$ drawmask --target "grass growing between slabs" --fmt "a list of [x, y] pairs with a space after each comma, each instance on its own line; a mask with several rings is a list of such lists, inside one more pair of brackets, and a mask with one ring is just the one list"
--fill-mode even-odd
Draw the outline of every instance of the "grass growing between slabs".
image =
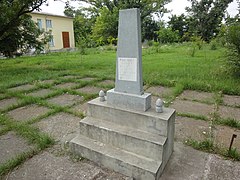
[[[225, 49], [211, 50], [209, 46], [205, 45], [202, 50], [197, 51], [194, 57], [190, 56], [188, 50], [189, 52], [190, 45], [186, 44], [178, 44], [176, 45], [162, 46], [158, 53], [149, 53], [148, 49], [143, 49], [143, 76], [145, 84], [153, 85], [176, 86], [180, 86], [186, 89], [205, 91], [221, 91], [226, 94], [233, 94], [240, 95], [240, 80], [232, 78], [224, 73], [223, 68], [224, 67], [223, 58], [225, 53]], [[7, 60], [0, 60], [0, 86], [2, 89], [39, 80], [50, 79], [54, 79], [63, 75], [73, 75], [90, 76], [100, 78], [114, 79], [115, 75], [115, 67], [116, 51], [111, 51], [87, 50], [87, 55], [82, 55], [78, 52], [53, 53], [34, 57], [23, 57]]]
[[[98, 95], [80, 93], [74, 90], [86, 86], [99, 86], [98, 82], [104, 80], [114, 80], [115, 76], [115, 71], [116, 51], [110, 51], [98, 49], [88, 49], [85, 55], [81, 55], [78, 51], [74, 52], [69, 52], [53, 53], [31, 57], [21, 57], [13, 59], [0, 60], [0, 100], [10, 97], [15, 97], [20, 100], [17, 104], [0, 111], [0, 125], [5, 126], [0, 131], [0, 136], [10, 131], [14, 131], [20, 136], [28, 140], [29, 143], [35, 145], [36, 148], [28, 152], [21, 154], [15, 158], [0, 166], [0, 176], [6, 173], [29, 158], [54, 144], [54, 140], [50, 137], [31, 126], [31, 124], [41, 121], [42, 119], [60, 112], [70, 113], [83, 119], [84, 115], [71, 110], [72, 106], [64, 107], [48, 103], [46, 100], [59, 95], [67, 93], [74, 95], [84, 96], [84, 103]], [[166, 97], [167, 101], [166, 105], [170, 105], [173, 100], [185, 90], [194, 90], [210, 92], [221, 92], [225, 94], [230, 94], [240, 95], [240, 80], [232, 78], [224, 73], [223, 68], [223, 64], [224, 49], [220, 49], [213, 51], [206, 45], [203, 49], [196, 52], [194, 57], [189, 55], [190, 44], [173, 45], [161, 46], [157, 52], [151, 49], [143, 49], [143, 74], [144, 84], [148, 86], [159, 85], [171, 87], [174, 93]], [[49, 108], [52, 110], [44, 115], [23, 123], [16, 122], [11, 119], [7, 118], [4, 114], [11, 110], [31, 104], [38, 104]], [[24, 93], [30, 93], [35, 91], [43, 88], [55, 91], [42, 98], [32, 97], [26, 97]], [[11, 92], [7, 89], [24, 84], [33, 84], [36, 88], [23, 92]], [[192, 142], [190, 145], [198, 149], [210, 152], [209, 150], [216, 147], [206, 142]], [[54, 84], [61, 84], [66, 82], [70, 82], [79, 84], [73, 89], [57, 89]], [[239, 124], [232, 120], [222, 120], [218, 119], [217, 123], [237, 128], [239, 129]], [[181, 113], [181, 116], [207, 121], [208, 117]], [[229, 156], [236, 160], [239, 156], [238, 151], [229, 152]], [[89, 82], [78, 80], [87, 77], [96, 78]], [[53, 83], [47, 84], [41, 84], [42, 80], [53, 80]], [[64, 76], [75, 76], [78, 78], [70, 78], [65, 79]], [[101, 87], [110, 88], [111, 84]], [[218, 103], [222, 103], [220, 98]]]

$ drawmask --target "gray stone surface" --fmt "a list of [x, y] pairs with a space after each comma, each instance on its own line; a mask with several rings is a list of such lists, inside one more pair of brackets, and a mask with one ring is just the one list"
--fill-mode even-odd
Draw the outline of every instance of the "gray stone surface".
[[202, 103], [195, 102], [183, 100], [176, 99], [170, 107], [175, 108], [177, 112], [182, 113], [184, 113], [196, 115], [210, 116], [210, 114], [214, 112], [214, 107], [213, 105], [209, 105]]
[[223, 98], [223, 103], [227, 105], [234, 106], [240, 106], [240, 96], [234, 96], [224, 95]]
[[235, 161], [225, 160], [222, 158], [218, 156], [213, 154], [209, 154], [205, 166], [205, 170], [203, 175], [203, 179], [210, 180], [232, 180], [239, 180], [240, 178], [240, 163]]
[[213, 103], [215, 102], [214, 98], [214, 94], [213, 93], [203, 92], [193, 91], [189, 90], [185, 90], [179, 97], [181, 99], [189, 100], [193, 100], [202, 102], [206, 102]]
[[72, 107], [71, 110], [72, 110], [78, 113], [84, 113], [82, 114], [87, 115], [87, 107], [88, 109], [87, 103], [82, 103], [84, 104], [79, 104]]
[[182, 142], [190, 138], [191, 139], [197, 140], [200, 141], [207, 139], [206, 138], [209, 134], [210, 130], [209, 126], [209, 122], [203, 121], [185, 117], [181, 117], [177, 116], [176, 118], [175, 125], [175, 139], [178, 141], [182, 141]]
[[116, 70], [115, 91], [118, 92], [134, 94], [138, 95], [142, 95], [143, 93], [142, 67], [142, 59], [141, 36], [141, 30], [140, 13], [140, 9], [127, 9], [123, 10], [120, 10], [119, 15], [118, 39], [117, 51]]
[[7, 115], [14, 119], [14, 120], [21, 121], [27, 121], [32, 119], [43, 115], [49, 112], [50, 110], [50, 109], [46, 107], [40, 106], [33, 104], [35, 105], [30, 105], [18, 108], [8, 112]]
[[27, 91], [32, 89], [36, 87], [35, 86], [30, 84], [27, 84], [23, 85], [15, 87], [8, 89], [11, 91]]
[[[17, 135], [13, 132], [8, 132], [7, 134], [0, 136], [0, 165], [8, 160], [12, 159], [10, 158], [15, 158], [16, 156], [20, 154], [28, 151], [31, 150], [32, 146], [28, 145], [27, 141], [20, 137], [16, 136]], [[1, 180], [1, 176], [0, 178]]]
[[158, 97], [163, 98], [172, 94], [172, 89], [167, 87], [159, 86], [153, 86], [151, 87], [146, 89], [146, 92], [151, 93], [155, 96], [160, 96]]
[[44, 119], [34, 125], [37, 126], [42, 131], [48, 134], [54, 138], [58, 141], [59, 141], [63, 138], [70, 135], [71, 134], [75, 134], [79, 128], [79, 121], [81, 120], [80, 118], [69, 114], [63, 113], [58, 113], [58, 114], [50, 116], [45, 119]]
[[162, 160], [162, 152], [166, 145], [167, 139], [166, 137], [156, 134], [150, 133], [133, 128], [129, 128], [128, 126], [123, 126], [107, 121], [90, 117], [87, 117], [80, 121], [80, 134], [82, 135], [98, 141], [130, 152], [156, 160]]
[[55, 105], [64, 107], [65, 106], [70, 106], [81, 102], [85, 99], [81, 96], [75, 95], [66, 94], [64, 94], [62, 95], [48, 99], [47, 102], [48, 102]]
[[52, 154], [48, 152], [44, 152], [35, 156], [27, 161], [20, 167], [13, 170], [8, 176], [8, 180], [16, 180], [14, 179], [23, 180], [52, 180], [56, 179], [61, 180], [104, 180], [108, 179], [109, 180], [128, 180], [127, 177], [109, 170], [100, 168], [91, 162], [85, 160], [78, 162], [73, 162], [68, 158], [70, 157], [60, 156], [57, 157]]
[[124, 126], [126, 126], [134, 128], [148, 132], [163, 135], [167, 135], [167, 124], [169, 119], [172, 118], [175, 111], [174, 109], [165, 108], [163, 113], [157, 113], [156, 114], [155, 109], [152, 108], [145, 112], [141, 111], [136, 111], [129, 109], [128, 110], [114, 107], [110, 105], [105, 101], [106, 102], [100, 102], [99, 98], [97, 98], [87, 103], [89, 104], [88, 105], [88, 116], [105, 120]]
[[174, 151], [163, 173], [161, 177], [161, 180], [198, 180], [203, 179], [204, 172], [205, 168], [205, 166], [208, 156], [208, 154], [195, 150], [190, 147], [185, 146], [180, 143], [175, 142]]
[[53, 87], [57, 88], [66, 89], [71, 89], [79, 85], [77, 83], [69, 82], [67, 83], [65, 83], [59, 84]]
[[16, 98], [10, 98], [6, 99], [0, 100], [0, 110], [4, 109], [13, 105], [16, 105], [18, 103], [18, 99]]
[[223, 119], [229, 118], [234, 119], [240, 121], [240, 108], [236, 108], [224, 106], [219, 106], [219, 110], [218, 112], [221, 118], [225, 118]]
[[93, 86], [85, 86], [83, 87], [75, 90], [78, 92], [86, 94], [97, 94], [101, 91], [99, 90], [104, 90], [104, 88], [97, 87]]
[[39, 97], [41, 98], [45, 97], [54, 92], [54, 90], [48, 89], [42, 89], [26, 94], [28, 96]]
[[64, 76], [60, 78], [67, 79], [76, 79], [80, 77], [78, 76], [70, 75], [66, 75], [68, 76]]
[[156, 113], [154, 109], [151, 109], [145, 112], [111, 106], [106, 101], [102, 102], [97, 98], [88, 103], [88, 116], [80, 122], [80, 134], [70, 141], [70, 148], [72, 152], [83, 156], [106, 167], [137, 179], [157, 179], [160, 175], [168, 160], [171, 155], [173, 148], [175, 114], [175, 110], [164, 108], [164, 113]]
[[151, 94], [147, 93], [145, 93], [141, 95], [133, 94], [118, 92], [113, 89], [108, 91], [107, 92], [107, 103], [115, 107], [118, 107], [126, 109], [133, 109], [139, 111], [147, 111], [151, 106]]
[[107, 87], [105, 86], [110, 87], [114, 87], [115, 83], [113, 80], [105, 80], [98, 83], [99, 86]]
[[82, 81], [88, 81], [86, 82], [98, 80], [96, 78], [86, 77], [84, 78], [79, 79]]
[[49, 79], [50, 80], [46, 80], [40, 81], [40, 83], [45, 84], [52, 84], [56, 81], [55, 80]]
[[157, 99], [161, 98], [159, 99], [163, 100], [163, 102], [165, 102], [165, 98], [163, 98], [156, 96], [151, 96], [151, 106], [153, 109], [156, 105], [156, 104]]
[[215, 126], [214, 129], [214, 142], [219, 146], [225, 149], [227, 149], [229, 148], [233, 133], [234, 134], [238, 135], [236, 136], [238, 137], [234, 140], [232, 148], [237, 148], [238, 152], [240, 152], [240, 130], [224, 126]]
[[240, 179], [240, 163], [229, 160], [225, 160], [217, 155], [210, 154], [195, 150], [190, 147], [185, 146], [180, 143], [175, 143], [175, 148], [172, 156], [160, 180], [191, 180], [195, 179], [208, 180], [236, 180]]

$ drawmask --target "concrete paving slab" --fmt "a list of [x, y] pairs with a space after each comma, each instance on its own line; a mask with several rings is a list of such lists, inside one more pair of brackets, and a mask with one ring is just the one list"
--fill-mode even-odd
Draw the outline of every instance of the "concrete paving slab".
[[195, 150], [190, 147], [186, 146], [181, 143], [176, 143], [175, 141], [174, 147], [174, 151], [162, 175], [160, 179], [163, 180], [198, 180], [203, 179], [204, 172], [205, 168], [205, 166], [208, 156], [208, 154], [200, 151]]
[[27, 161], [20, 167], [13, 170], [8, 176], [8, 180], [16, 180], [14, 179], [23, 180], [51, 180], [55, 179], [62, 180], [107, 180], [105, 179], [112, 180], [127, 180], [127, 177], [117, 173], [107, 170], [101, 168], [90, 162], [85, 160], [78, 162], [72, 162], [68, 157], [64, 156], [59, 156], [57, 157], [52, 154], [48, 152], [43, 152], [43, 153], [35, 156]]
[[71, 110], [72, 110], [78, 113], [84, 113], [82, 114], [87, 115], [87, 110], [88, 106], [87, 103], [82, 103], [84, 104], [79, 104], [72, 107]]
[[97, 94], [101, 91], [99, 90], [104, 90], [104, 88], [97, 87], [93, 86], [87, 86], [83, 87], [75, 90], [81, 93], [88, 94]]
[[[30, 151], [29, 150], [33, 147], [29, 145], [26, 140], [22, 138], [17, 136], [14, 132], [8, 132], [7, 134], [0, 136], [0, 164], [4, 163], [12, 158], [14, 158], [18, 155], [24, 152]], [[1, 180], [1, 176], [0, 178]]]
[[174, 151], [171, 158], [164, 171], [161, 177], [161, 180], [198, 180], [226, 180], [230, 179], [232, 180], [236, 180], [240, 179], [240, 162], [234, 162], [230, 160], [226, 160], [223, 158], [216, 155], [210, 154], [195, 150], [190, 147], [184, 145], [180, 143], [175, 142], [175, 146]]
[[240, 130], [239, 130], [232, 128], [224, 126], [215, 126], [214, 131], [214, 142], [221, 147], [225, 148], [223, 149], [227, 149], [229, 148], [233, 133], [234, 134], [238, 135], [236, 136], [238, 137], [234, 140], [233, 145], [232, 147], [235, 148], [240, 152]]
[[186, 140], [190, 138], [196, 140], [201, 141], [206, 139], [207, 135], [209, 135], [210, 131], [209, 127], [209, 123], [205, 121], [197, 120], [190, 118], [185, 117], [181, 117], [177, 116], [175, 120], [175, 139], [178, 141], [184, 142]]
[[240, 178], [240, 163], [236, 161], [225, 160], [217, 155], [209, 154], [205, 167], [205, 169], [203, 177], [204, 180], [239, 180]]
[[53, 87], [57, 88], [66, 89], [71, 89], [79, 85], [77, 83], [67, 82], [69, 83], [65, 83], [59, 84]]
[[58, 114], [51, 116], [47, 117], [47, 118], [42, 120], [34, 125], [35, 126], [37, 126], [42, 131], [48, 134], [54, 138], [58, 141], [59, 141], [66, 136], [70, 135], [68, 134], [73, 134], [77, 132], [79, 128], [79, 122], [81, 119], [81, 118], [65, 113], [58, 113]]
[[196, 115], [210, 116], [211, 115], [209, 114], [214, 112], [214, 107], [215, 106], [202, 103], [195, 102], [183, 100], [176, 99], [170, 106], [171, 107], [175, 109], [176, 109], [177, 112], [182, 113], [186, 113]]
[[21, 91], [27, 91], [32, 89], [36, 87], [35, 86], [30, 84], [26, 84], [24, 85], [23, 85], [15, 87], [8, 89], [11, 91], [18, 91], [16, 92]]
[[203, 92], [193, 91], [189, 90], [185, 90], [179, 97], [179, 99], [189, 100], [193, 100], [202, 102], [206, 102], [213, 103], [215, 102], [214, 98], [214, 94], [213, 93]]
[[49, 103], [64, 107], [66, 106], [70, 106], [81, 102], [85, 99], [81, 96], [77, 95], [64, 94], [62, 95], [48, 99], [47, 102], [49, 102]]
[[39, 83], [48, 84], [52, 84], [56, 81], [55, 80], [49, 79], [48, 80], [44, 80], [39, 82]]
[[0, 110], [7, 109], [5, 108], [9, 107], [13, 105], [16, 105], [18, 103], [18, 99], [16, 98], [10, 98], [6, 99], [0, 100]]
[[38, 97], [41, 98], [46, 97], [50, 94], [54, 92], [54, 90], [48, 89], [42, 89], [26, 94], [28, 96]]
[[167, 87], [159, 86], [153, 86], [151, 87], [146, 90], [145, 91], [145, 92], [150, 93], [152, 93], [152, 95], [158, 96], [162, 98], [166, 96], [168, 96], [172, 94], [172, 89]]
[[111, 80], [105, 80], [98, 83], [99, 86], [105, 86], [103, 87], [108, 86], [114, 87], [115, 83], [115, 81]]
[[234, 96], [224, 95], [223, 98], [223, 103], [230, 106], [240, 106], [240, 96]]
[[81, 77], [73, 75], [72, 75], [69, 75], [61, 77], [63, 79], [77, 79]]
[[84, 78], [82, 78], [78, 80], [85, 81], [93, 81], [98, 80], [96, 78], [86, 77]]
[[234, 119], [240, 121], [240, 108], [236, 108], [224, 106], [219, 106], [219, 110], [218, 112], [221, 118], [225, 118], [223, 119], [229, 118]]
[[15, 120], [20, 121], [24, 121], [24, 122], [32, 119], [43, 115], [49, 112], [50, 110], [49, 108], [33, 104], [34, 105], [30, 105], [18, 108], [8, 112], [7, 115], [14, 119]]

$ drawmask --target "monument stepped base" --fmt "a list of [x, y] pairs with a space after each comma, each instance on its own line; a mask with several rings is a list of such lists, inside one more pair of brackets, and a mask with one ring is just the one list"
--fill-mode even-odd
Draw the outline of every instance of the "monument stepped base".
[[80, 121], [80, 133], [78, 136], [71, 140], [70, 145], [71, 151], [95, 162], [100, 165], [131, 177], [135, 179], [148, 180], [155, 180], [160, 178], [161, 174], [171, 155], [173, 150], [174, 133], [175, 113], [175, 109], [164, 108], [164, 113], [156, 113], [154, 109], [150, 109], [145, 112], [114, 107], [106, 103], [108, 101], [100, 102], [100, 98], [96, 98], [88, 103], [88, 116]]

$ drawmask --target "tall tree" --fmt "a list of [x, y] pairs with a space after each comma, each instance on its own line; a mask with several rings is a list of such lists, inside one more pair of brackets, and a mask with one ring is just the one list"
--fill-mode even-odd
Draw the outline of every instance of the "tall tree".
[[218, 34], [220, 26], [224, 16], [229, 3], [233, 2], [233, 0], [187, 0], [191, 2], [191, 7], [187, 7], [186, 9], [189, 14], [189, 16], [191, 16], [193, 21], [192, 21], [190, 29], [192, 31], [196, 31], [196, 33], [202, 37], [202, 39], [208, 42], [215, 36]]
[[[129, 1], [123, 0], [77, 0], [79, 1], [87, 3], [91, 5], [87, 10], [91, 12], [92, 16], [97, 16], [96, 23], [93, 28], [94, 37], [98, 37], [104, 41], [108, 38], [105, 36], [107, 36], [116, 38], [117, 34], [118, 16], [118, 12], [120, 9], [135, 8], [139, 8], [141, 13], [141, 19], [143, 24], [142, 29], [143, 35], [143, 39], [153, 39], [157, 37], [157, 35], [155, 32], [157, 29], [157, 24], [154, 20], [154, 15], [159, 17], [163, 15], [163, 13], [167, 11], [164, 7], [165, 3], [166, 4], [172, 1], [170, 0], [127, 0]], [[152, 35], [149, 33], [153, 33]]]
[[[36, 23], [35, 25], [31, 19], [31, 17], [27, 14], [35, 10], [39, 10], [40, 6], [47, 1], [45, 0], [1, 0], [0, 3], [1, 14], [0, 19], [0, 51], [4, 53], [4, 54], [8, 56], [12, 56], [12, 53], [18, 49], [19, 48], [34, 47], [32, 46], [38, 47], [39, 43], [36, 36], [37, 35], [42, 34], [37, 30]], [[25, 44], [30, 42], [30, 45]]]
[[180, 39], [181, 37], [182, 39], [184, 35], [187, 31], [188, 33], [189, 27], [189, 18], [187, 17], [183, 14], [182, 14], [178, 16], [177, 15], [173, 15], [171, 16], [169, 21], [168, 24], [170, 28], [174, 31], [178, 31]]
[[22, 22], [23, 20], [22, 16], [35, 10], [39, 10], [41, 5], [47, 1], [45, 0], [1, 0], [0, 3], [1, 14], [0, 19], [0, 40], [5, 36], [7, 36], [8, 32], [8, 30], [14, 27], [18, 27]]

